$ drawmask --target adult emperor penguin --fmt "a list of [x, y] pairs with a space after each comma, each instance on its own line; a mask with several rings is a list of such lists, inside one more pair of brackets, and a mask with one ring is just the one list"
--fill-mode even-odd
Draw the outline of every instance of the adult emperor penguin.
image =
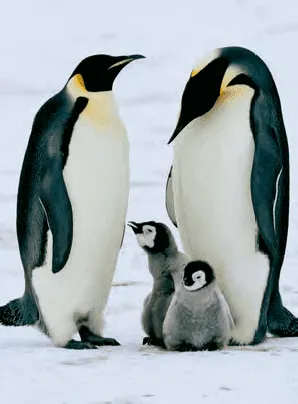
[[177, 225], [185, 252], [194, 260], [205, 260], [215, 269], [217, 281], [226, 298], [235, 322], [235, 328], [231, 336], [231, 344], [257, 344], [263, 340], [267, 330], [277, 336], [298, 336], [298, 320], [283, 306], [279, 290], [279, 280], [286, 247], [288, 227], [289, 193], [289, 159], [287, 139], [278, 92], [272, 76], [266, 64], [254, 53], [241, 47], [226, 47], [217, 50], [192, 72], [182, 96], [181, 111], [176, 128], [169, 142], [174, 144], [174, 158], [167, 184], [166, 203], [170, 218]]
[[[22, 298], [14, 300], [0, 308], [0, 324], [17, 326], [36, 324], [50, 336], [56, 346], [75, 349], [95, 348], [100, 345], [119, 345], [116, 340], [102, 337], [103, 313], [107, 300], [124, 231], [129, 189], [129, 150], [126, 132], [118, 113], [112, 90], [114, 79], [127, 64], [144, 56], [136, 55], [115, 57], [107, 55], [93, 55], [83, 60], [75, 69], [64, 88], [45, 103], [36, 115], [25, 155], [19, 183], [17, 206], [17, 233], [20, 253], [25, 275], [25, 292]], [[78, 331], [82, 341], [76, 341], [71, 338]]]

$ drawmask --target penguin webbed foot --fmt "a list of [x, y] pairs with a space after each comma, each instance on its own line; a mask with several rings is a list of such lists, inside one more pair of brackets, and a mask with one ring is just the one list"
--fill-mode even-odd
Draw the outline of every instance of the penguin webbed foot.
[[95, 335], [95, 334], [91, 332], [87, 326], [81, 326], [79, 330], [79, 334], [83, 343], [84, 342], [90, 343], [96, 346], [119, 346], [121, 345], [116, 339], [112, 338], [106, 338], [101, 336]]
[[164, 342], [160, 339], [152, 337], [149, 337], [147, 336], [143, 338], [142, 345], [155, 346], [162, 347], [160, 348], [165, 348]]
[[298, 335], [298, 321], [297, 317], [292, 319], [287, 324], [281, 323], [276, 326], [275, 327], [270, 324], [269, 332], [276, 337], [285, 338], [293, 337], [297, 337]]
[[285, 307], [280, 303], [280, 306], [275, 306], [269, 311], [268, 318], [268, 331], [273, 335], [280, 338], [289, 337], [298, 337], [298, 318], [294, 315]]
[[193, 345], [189, 343], [185, 343], [185, 342], [177, 346], [176, 346], [174, 350], [180, 352], [194, 352], [199, 350], [199, 348], [198, 348]]
[[223, 348], [223, 344], [222, 344], [217, 341], [210, 341], [210, 342], [205, 344], [205, 345], [199, 347], [194, 345], [190, 343], [187, 343], [185, 342], [177, 346], [175, 350], [179, 352], [188, 352], [207, 351], [215, 351], [219, 350]]
[[228, 343], [228, 346], [240, 346], [244, 344], [238, 343], [240, 342], [233, 340], [235, 339], [230, 339]]
[[64, 347], [64, 348], [69, 349], [77, 350], [94, 349], [98, 349], [96, 345], [91, 343], [91, 342], [82, 341], [70, 340]]

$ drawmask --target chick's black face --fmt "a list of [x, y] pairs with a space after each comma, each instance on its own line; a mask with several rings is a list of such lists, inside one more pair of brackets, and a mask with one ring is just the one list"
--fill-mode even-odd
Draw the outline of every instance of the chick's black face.
[[144, 249], [149, 252], [154, 253], [161, 253], [165, 251], [170, 245], [169, 232], [170, 231], [167, 226], [162, 223], [151, 221], [139, 223], [133, 222], [131, 220], [128, 224], [133, 230], [137, 238], [138, 244]]
[[145, 58], [141, 55], [117, 56], [113, 56], [102, 54], [100, 55], [95, 55], [85, 58], [76, 68], [72, 74], [70, 78], [71, 78], [78, 74], [83, 78], [85, 88], [89, 92], [109, 91], [112, 90], [113, 83], [119, 72], [126, 66], [131, 62], [138, 59]]
[[184, 287], [189, 291], [194, 291], [202, 288], [210, 284], [215, 278], [213, 270], [207, 262], [201, 261], [192, 261], [186, 265], [184, 270], [183, 283]]

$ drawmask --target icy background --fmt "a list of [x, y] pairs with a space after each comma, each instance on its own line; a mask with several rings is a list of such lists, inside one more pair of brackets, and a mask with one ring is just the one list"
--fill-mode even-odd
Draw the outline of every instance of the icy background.
[[[161, 220], [169, 224], [164, 205], [165, 184], [173, 150], [166, 144], [175, 125], [182, 91], [191, 69], [197, 61], [214, 47], [232, 45], [246, 46], [259, 54], [268, 64], [275, 78], [280, 94], [289, 141], [291, 162], [291, 204], [288, 246], [281, 281], [282, 295], [287, 306], [298, 316], [298, 214], [297, 105], [298, 77], [297, 73], [298, 13], [297, 0], [270, 1], [244, 0], [205, 1], [197, 0], [161, 0], [73, 1], [57, 0], [41, 1], [1, 0], [0, 25], [0, 96], [1, 136], [0, 159], [0, 304], [23, 294], [23, 275], [16, 242], [15, 217], [17, 188], [20, 169], [33, 118], [40, 105], [62, 87], [71, 71], [82, 58], [95, 53], [125, 54], [142, 53], [148, 58], [132, 64], [121, 73], [114, 87], [122, 118], [126, 125], [131, 143], [131, 191], [127, 220]], [[269, 340], [254, 351], [226, 351], [210, 353], [168, 353], [140, 345], [143, 335], [140, 323], [142, 302], [151, 285], [145, 257], [137, 245], [133, 233], [127, 229], [107, 310], [106, 335], [120, 339], [121, 347], [78, 352], [55, 348], [49, 340], [32, 328], [0, 328], [0, 404], [121, 404], [216, 403], [243, 404], [257, 402], [295, 404], [298, 399], [298, 339]]]

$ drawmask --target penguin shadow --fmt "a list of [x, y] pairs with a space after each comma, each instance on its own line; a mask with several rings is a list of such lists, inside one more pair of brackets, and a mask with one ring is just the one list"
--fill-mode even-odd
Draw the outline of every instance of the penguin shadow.
[[69, 366], [81, 366], [93, 364], [99, 362], [104, 362], [108, 360], [109, 359], [107, 355], [98, 355], [94, 356], [94, 352], [93, 355], [89, 357], [78, 358], [71, 360], [64, 360], [59, 362], [60, 365]]

